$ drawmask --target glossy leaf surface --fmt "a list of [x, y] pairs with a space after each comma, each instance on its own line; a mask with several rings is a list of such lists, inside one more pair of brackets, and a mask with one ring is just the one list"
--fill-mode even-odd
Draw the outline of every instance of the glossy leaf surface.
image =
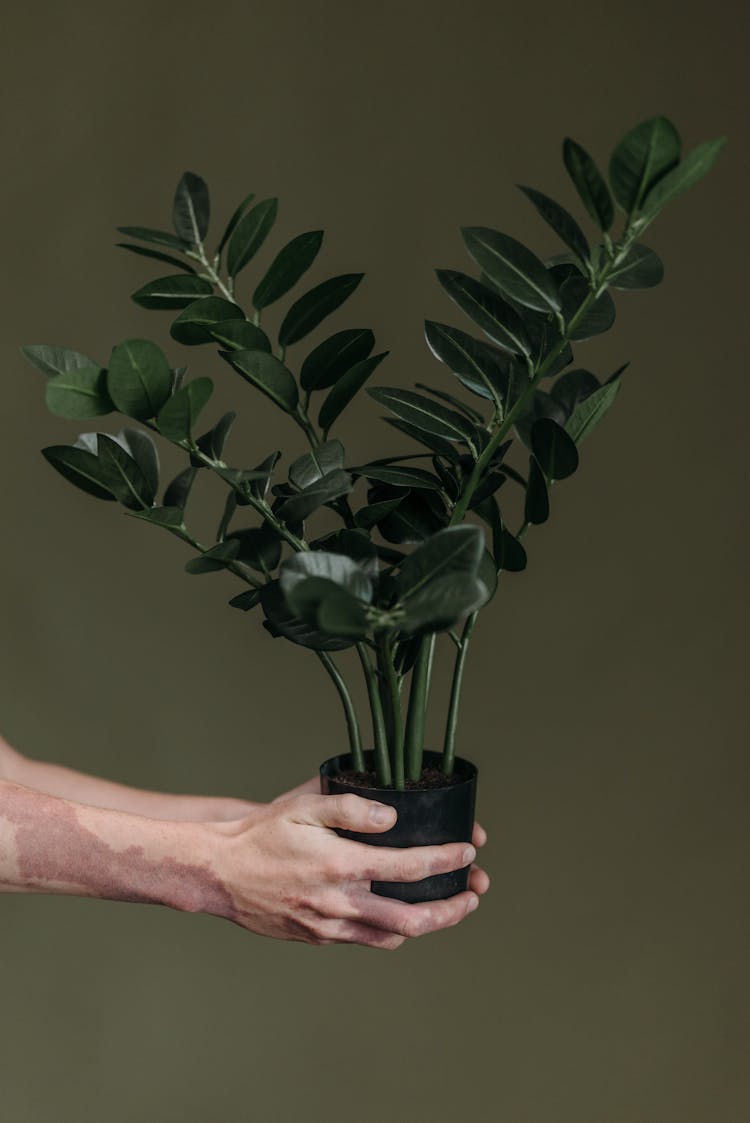
[[227, 270], [231, 276], [236, 276], [252, 259], [260, 248], [274, 224], [278, 209], [278, 199], [270, 198], [258, 203], [240, 218], [228, 241], [227, 252]]
[[541, 261], [524, 245], [510, 236], [486, 227], [467, 227], [462, 229], [462, 234], [469, 253], [483, 271], [490, 276], [499, 290], [526, 307], [544, 312], [560, 310], [560, 300], [555, 284]]
[[303, 389], [308, 392], [328, 388], [333, 384], [357, 363], [369, 357], [375, 344], [375, 338], [371, 329], [346, 329], [331, 336], [318, 345], [304, 360], [300, 374], [300, 382]]
[[611, 227], [614, 220], [614, 204], [607, 183], [592, 158], [582, 146], [570, 138], [566, 138], [563, 145], [563, 157], [566, 168], [590, 217], [606, 233]]
[[294, 238], [280, 251], [255, 289], [252, 300], [253, 306], [258, 309], [263, 309], [282, 297], [295, 285], [312, 264], [318, 254], [323, 238], [323, 231], [319, 230], [304, 233]]
[[213, 291], [211, 283], [206, 279], [190, 274], [174, 274], [148, 282], [132, 294], [132, 300], [143, 308], [162, 310], [167, 309], [176, 310], [184, 308], [200, 297], [211, 295]]
[[298, 390], [294, 377], [285, 365], [275, 356], [264, 351], [245, 350], [227, 351], [219, 352], [225, 360], [249, 382], [264, 393], [282, 409], [290, 413], [294, 412], [298, 402]]
[[340, 414], [369, 379], [376, 368], [389, 353], [383, 352], [357, 362], [342, 375], [337, 380], [322, 403], [318, 418], [319, 424], [326, 434]]
[[560, 204], [545, 194], [529, 186], [519, 185], [519, 189], [529, 200], [543, 219], [582, 262], [586, 262], [590, 256], [590, 250], [588, 242], [582, 230], [571, 214]]
[[354, 292], [364, 275], [360, 273], [336, 276], [323, 282], [299, 298], [288, 311], [280, 327], [278, 338], [280, 345], [286, 347], [302, 339], [317, 327], [326, 317], [332, 313]]
[[609, 166], [609, 178], [615, 198], [627, 214], [638, 210], [641, 202], [656, 183], [680, 161], [681, 139], [674, 125], [666, 117], [658, 116], [642, 122], [626, 134], [613, 151]]
[[172, 338], [185, 345], [191, 346], [210, 342], [214, 337], [212, 329], [217, 325], [229, 321], [246, 323], [242, 309], [232, 302], [216, 296], [209, 296], [194, 301], [185, 308], [172, 323], [170, 330]]
[[178, 237], [188, 243], [195, 245], [203, 241], [208, 231], [210, 212], [209, 191], [206, 183], [200, 176], [188, 171], [183, 174], [176, 188], [173, 205], [173, 224]]
[[147, 340], [133, 339], [127, 340], [113, 348], [107, 376], [108, 393], [118, 410], [127, 416], [142, 420], [150, 419], [157, 414], [169, 397], [172, 386], [172, 373], [165, 355], [157, 345]]
[[107, 372], [98, 366], [78, 368], [62, 374], [55, 375], [48, 380], [45, 387], [45, 399], [48, 410], [57, 416], [69, 419], [83, 419], [106, 414], [112, 411], [114, 406], [107, 389]]
[[160, 432], [169, 439], [178, 442], [191, 440], [198, 417], [210, 398], [213, 390], [213, 382], [207, 378], [197, 378], [186, 384], [165, 403], [157, 417], [157, 424]]
[[516, 354], [531, 354], [531, 345], [522, 318], [497, 292], [480, 281], [461, 272], [452, 270], [438, 270], [437, 275], [439, 282], [451, 298], [480, 328], [494, 342]]

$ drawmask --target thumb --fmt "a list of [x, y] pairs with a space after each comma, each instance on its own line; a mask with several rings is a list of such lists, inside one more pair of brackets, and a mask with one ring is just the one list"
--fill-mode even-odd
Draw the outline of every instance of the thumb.
[[317, 826], [350, 830], [359, 832], [378, 833], [390, 829], [396, 822], [397, 814], [394, 808], [376, 801], [352, 794], [336, 794], [334, 795], [304, 795], [289, 801], [290, 812], [295, 821]]

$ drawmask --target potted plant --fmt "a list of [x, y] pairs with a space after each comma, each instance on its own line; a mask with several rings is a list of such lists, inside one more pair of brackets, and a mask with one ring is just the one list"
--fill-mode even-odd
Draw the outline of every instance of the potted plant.
[[[154, 342], [132, 338], [115, 345], [106, 366], [68, 347], [24, 346], [24, 355], [47, 376], [46, 402], [53, 414], [77, 421], [120, 412], [129, 422], [118, 432], [85, 432], [73, 444], [44, 448], [45, 459], [64, 477], [98, 499], [119, 502], [127, 515], [166, 531], [190, 547], [189, 574], [228, 571], [245, 586], [229, 603], [245, 613], [256, 609], [269, 633], [314, 652], [338, 692], [348, 734], [348, 749], [321, 765], [322, 791], [350, 790], [397, 806], [398, 822], [386, 834], [360, 836], [365, 843], [401, 845], [471, 839], [477, 768], [455, 754], [460, 695], [469, 646], [478, 613], [493, 598], [500, 575], [526, 568], [525, 534], [548, 520], [552, 487], [578, 470], [580, 445], [613, 405], [622, 384], [625, 364], [603, 379], [575, 364], [573, 347], [611, 328], [616, 314], [611, 292], [653, 287], [662, 280], [662, 261], [640, 239], [666, 204], [705, 175], [716, 161], [724, 139], [703, 143], [684, 157], [675, 125], [660, 116], [637, 125], [614, 147], [607, 182], [586, 150], [569, 138], [563, 144], [564, 164], [597, 235], [592, 243], [566, 208], [530, 186], [520, 189], [561, 243], [561, 251], [544, 262], [517, 240], [492, 228], [473, 226], [461, 230], [473, 270], [438, 269], [441, 288], [483, 337], [438, 320], [425, 325], [428, 347], [449, 377], [438, 384], [376, 386], [367, 391], [405, 440], [404, 453], [363, 463], [339, 438], [342, 414], [385, 359], [368, 328], [343, 328], [310, 348], [302, 342], [358, 288], [362, 273], [330, 277], [290, 301], [288, 296], [320, 253], [322, 230], [296, 236], [249, 282], [256, 256], [273, 228], [278, 200], [245, 197], [209, 251], [209, 190], [203, 179], [188, 171], [173, 196], [173, 232], [122, 226], [123, 249], [160, 262], [162, 275], [132, 294], [138, 306], [172, 313], [171, 336], [179, 346], [215, 348], [224, 364], [283, 411], [309, 447], [283, 467], [276, 449], [229, 450], [234, 412], [204, 420], [214, 384], [205, 376], [190, 378]], [[437, 643], [454, 666], [442, 748], [426, 751], [423, 737]], [[206, 472], [219, 476], [227, 492], [214, 535], [199, 540], [189, 526], [189, 498], [196, 481]], [[413, 902], [448, 896], [466, 887], [467, 870], [412, 884], [375, 884], [375, 891]], [[373, 746], [364, 750], [360, 721], [335, 653], [350, 648], [357, 654], [368, 696]], [[161, 490], [155, 436], [183, 450], [186, 467]], [[315, 521], [322, 514], [337, 524], [321, 533]], [[272, 334], [266, 322], [284, 300]], [[519, 526], [508, 525], [517, 506]]]

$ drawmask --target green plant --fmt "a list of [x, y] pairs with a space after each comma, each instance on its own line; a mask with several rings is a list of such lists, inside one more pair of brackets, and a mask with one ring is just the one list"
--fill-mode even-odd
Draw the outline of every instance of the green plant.
[[[132, 338], [114, 347], [107, 368], [78, 352], [54, 346], [25, 346], [25, 356], [48, 376], [46, 402], [54, 414], [75, 420], [119, 412], [184, 451], [189, 462], [158, 498], [159, 461], [151, 436], [141, 428], [125, 427], [119, 434], [85, 433], [73, 444], [44, 448], [45, 458], [67, 479], [99, 499], [118, 501], [128, 514], [167, 531], [193, 548], [188, 573], [228, 570], [247, 586], [229, 604], [246, 611], [259, 605], [268, 631], [314, 651], [335, 684], [344, 709], [354, 767], [365, 769], [359, 724], [348, 688], [332, 653], [353, 646], [361, 663], [369, 697], [378, 785], [399, 787], [421, 775], [425, 720], [437, 633], [445, 632], [456, 658], [443, 751], [443, 771], [451, 774], [464, 665], [477, 614], [496, 591], [498, 574], [525, 568], [524, 534], [548, 519], [552, 483], [571, 477], [578, 467], [580, 445], [616, 401], [625, 365], [603, 380], [574, 365], [572, 345], [610, 329], [616, 315], [610, 289], [630, 290], [658, 285], [664, 269], [656, 253], [638, 240], [665, 205], [709, 171], [724, 141], [707, 141], [682, 158], [680, 137], [671, 123], [661, 116], [639, 124], [620, 141], [610, 158], [608, 184], [582, 146], [566, 138], [563, 161], [598, 236], [593, 246], [569, 211], [542, 193], [522, 185], [521, 190], [566, 248], [544, 263], [518, 241], [491, 228], [463, 228], [463, 239], [480, 277], [443, 269], [436, 273], [445, 292], [487, 338], [482, 340], [444, 322], [426, 322], [428, 348], [475, 398], [474, 403], [420, 382], [414, 390], [381, 386], [368, 392], [419, 450], [346, 467], [344, 446], [331, 430], [385, 357], [368, 328], [343, 329], [314, 346], [293, 373], [286, 355], [357, 289], [362, 274], [332, 276], [293, 301], [280, 322], [275, 348], [260, 319], [299, 282], [320, 251], [322, 231], [304, 232], [283, 247], [257, 281], [248, 302], [235, 292], [276, 221], [277, 200], [248, 197], [237, 207], [212, 254], [206, 250], [210, 194], [202, 178], [186, 172], [175, 191], [172, 233], [124, 226], [125, 249], [169, 265], [174, 271], [139, 288], [132, 298], [142, 307], [177, 312], [170, 336], [185, 347], [212, 345], [241, 378], [273, 401], [303, 433], [310, 449], [290, 464], [285, 480], [272, 483], [281, 453], [264, 449], [257, 466], [224, 452], [235, 415], [229, 412], [199, 433], [199, 418], [213, 393], [207, 377], [185, 380], [185, 367], [173, 368], [157, 344]], [[191, 488], [202, 471], [219, 475], [227, 493], [214, 541], [200, 542], [185, 525]], [[523, 513], [518, 531], [510, 531], [497, 495], [517, 489]], [[311, 539], [310, 519], [324, 509], [338, 517], [341, 527]], [[510, 464], [511, 450], [521, 446], [528, 468]], [[624, 216], [619, 234], [612, 232], [618, 208]], [[253, 525], [236, 525], [242, 515], [253, 515]]]

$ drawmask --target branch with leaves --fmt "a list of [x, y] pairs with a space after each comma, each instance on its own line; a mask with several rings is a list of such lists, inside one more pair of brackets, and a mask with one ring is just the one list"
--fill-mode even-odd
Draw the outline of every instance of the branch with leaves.
[[[214, 382], [203, 375], [186, 381], [186, 366], [172, 366], [162, 349], [148, 340], [130, 339], [115, 345], [106, 366], [73, 349], [44, 345], [23, 347], [24, 355], [47, 376], [46, 403], [55, 415], [77, 421], [119, 412], [129, 423], [117, 433], [90, 432], [42, 451], [51, 465], [75, 486], [180, 539], [195, 552], [184, 568], [193, 575], [226, 570], [246, 586], [229, 603], [244, 612], [259, 607], [268, 633], [314, 651], [336, 688], [344, 712], [354, 770], [366, 770], [359, 719], [334, 652], [356, 648], [369, 699], [377, 784], [402, 788], [421, 777], [425, 726], [437, 635], [446, 635], [455, 660], [443, 750], [443, 772], [452, 773], [462, 681], [476, 615], [495, 595], [499, 574], [522, 571], [528, 562], [522, 536], [549, 519], [551, 485], [577, 472], [580, 445], [610, 409], [619, 392], [626, 363], [604, 379], [575, 364], [573, 346], [610, 329], [616, 317], [612, 292], [651, 288], [663, 279], [659, 256], [639, 240], [666, 204], [702, 178], [715, 163], [724, 141], [706, 142], [683, 157], [680, 137], [672, 123], [660, 116], [637, 125], [614, 147], [606, 180], [589, 154], [571, 138], [562, 145], [565, 166], [597, 236], [592, 243], [567, 208], [532, 187], [519, 188], [565, 249], [544, 261], [510, 235], [484, 227], [464, 227], [462, 237], [478, 276], [449, 268], [436, 271], [441, 288], [484, 337], [446, 323], [428, 320], [424, 330], [430, 351], [474, 399], [428, 384], [375, 387], [368, 392], [414, 449], [364, 464], [349, 463], [343, 442], [331, 431], [385, 358], [368, 328], [346, 328], [326, 337], [294, 365], [287, 354], [341, 307], [363, 280], [360, 272], [333, 276], [310, 288], [288, 306], [273, 339], [261, 324], [267, 309], [286, 298], [318, 258], [324, 232], [306, 231], [285, 244], [258, 278], [248, 299], [237, 295], [275, 224], [278, 200], [245, 197], [209, 251], [210, 203], [206, 181], [189, 171], [180, 179], [173, 202], [173, 232], [121, 226], [122, 249], [170, 266], [173, 271], [143, 285], [131, 297], [141, 307], [172, 312], [170, 335], [179, 346], [215, 348], [227, 367], [286, 414], [310, 446], [279, 476], [280, 451], [228, 457], [225, 451], [236, 415], [228, 412], [203, 429], [200, 421], [210, 402]], [[203, 472], [220, 478], [226, 494], [211, 542], [202, 543], [187, 526], [190, 493]], [[187, 465], [162, 489], [155, 436], [183, 451]], [[340, 520], [339, 528], [316, 537], [312, 523], [323, 512]], [[515, 534], [507, 527], [514, 491], [523, 516]]]

